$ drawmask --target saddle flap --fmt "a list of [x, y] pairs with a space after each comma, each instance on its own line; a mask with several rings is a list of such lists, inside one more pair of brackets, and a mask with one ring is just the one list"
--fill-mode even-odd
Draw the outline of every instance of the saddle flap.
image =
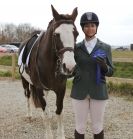
[[23, 47], [23, 48], [20, 53], [18, 60], [18, 65], [21, 65], [22, 63], [28, 67], [29, 59], [31, 52], [33, 48], [36, 44], [36, 43], [40, 41], [41, 38], [44, 33], [43, 31], [39, 34], [34, 34], [27, 42]]

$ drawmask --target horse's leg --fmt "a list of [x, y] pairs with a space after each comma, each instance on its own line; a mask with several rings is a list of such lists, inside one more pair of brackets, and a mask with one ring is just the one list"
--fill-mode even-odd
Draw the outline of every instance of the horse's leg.
[[59, 115], [57, 115], [57, 127], [58, 125], [57, 132], [57, 139], [65, 139], [64, 129], [63, 120], [63, 113]]
[[58, 125], [57, 130], [57, 139], [65, 139], [64, 131], [63, 118], [63, 111], [62, 113], [63, 107], [63, 102], [65, 93], [65, 89], [61, 89], [63, 90], [58, 92], [59, 93], [56, 92], [57, 99], [56, 100], [56, 104], [57, 108], [56, 112], [57, 116], [57, 127]]
[[26, 92], [27, 101], [27, 105], [28, 111], [27, 116], [30, 120], [32, 116], [32, 112], [31, 101], [30, 97], [31, 95], [30, 85], [29, 83], [29, 88], [26, 89], [27, 94]]
[[27, 107], [28, 111], [26, 116], [29, 118], [33, 117], [32, 116], [32, 112], [31, 105], [30, 97], [31, 93], [30, 86], [29, 82], [25, 80], [25, 79], [22, 75], [21, 77], [23, 86], [25, 95], [27, 99]]
[[[43, 110], [43, 119], [46, 131], [45, 136], [46, 139], [53, 139], [53, 136], [50, 122], [51, 120], [51, 116], [50, 111], [48, 107], [46, 104], [45, 110]], [[48, 91], [42, 91], [44, 92], [44, 96], [43, 97], [46, 103], [47, 104], [47, 101]]]
[[44, 125], [45, 125], [46, 132], [45, 133], [45, 139], [53, 139], [53, 136], [50, 123], [50, 119], [51, 117], [50, 116], [50, 112], [47, 105], [47, 101], [48, 91], [44, 91], [41, 89], [37, 89], [39, 88], [36, 89], [37, 93], [41, 106], [41, 107], [43, 111], [43, 115], [42, 116]]

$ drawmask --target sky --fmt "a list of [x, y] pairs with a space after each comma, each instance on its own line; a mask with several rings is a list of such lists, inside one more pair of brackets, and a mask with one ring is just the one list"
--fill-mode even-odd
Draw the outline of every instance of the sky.
[[133, 17], [132, 0], [2, 0], [0, 4], [0, 24], [11, 23], [17, 25], [25, 23], [27, 23], [34, 27], [46, 30], [48, 24], [51, 19], [53, 18], [51, 8], [51, 3], [57, 11], [61, 14], [71, 14], [74, 8], [77, 7], [78, 9], [78, 15], [76, 19], [75, 24], [76, 25], [79, 32], [79, 35], [77, 41], [80, 41], [84, 39], [84, 35], [81, 29], [80, 24], [80, 18], [83, 13], [88, 12], [93, 12], [97, 14], [99, 18], [100, 24], [98, 28], [97, 38], [101, 39], [100, 40], [113, 46], [123, 46], [128, 45], [128, 46], [133, 43]]

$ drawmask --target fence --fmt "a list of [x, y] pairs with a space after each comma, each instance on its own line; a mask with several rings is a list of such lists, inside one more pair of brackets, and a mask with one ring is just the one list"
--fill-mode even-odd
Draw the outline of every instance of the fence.
[[[6, 71], [5, 70], [11, 71], [12, 77], [11, 75], [12, 80], [15, 80], [15, 76], [16, 72], [18, 69], [17, 64], [16, 66], [17, 57], [17, 53], [13, 53], [9, 54], [0, 53], [0, 56], [4, 56], [8, 55], [6, 56], [11, 55], [12, 57], [12, 66], [4, 66], [0, 65], [0, 70]], [[131, 57], [130, 59], [128, 58], [129, 59], [123, 58], [125, 59], [120, 58], [116, 58], [112, 60], [116, 62], [122, 62], [120, 61], [125, 62], [133, 62], [133, 60]], [[113, 77], [108, 79], [114, 80], [115, 79], [116, 81], [116, 78]], [[133, 83], [133, 79], [128, 79], [130, 80], [128, 81]], [[118, 81], [118, 79], [122, 81], [124, 79], [120, 78], [117, 78]]]
[[6, 56], [11, 55], [12, 59], [12, 66], [6, 66], [0, 65], [0, 69], [3, 71], [7, 70], [10, 71], [11, 71], [12, 77], [11, 75], [12, 80], [15, 80], [15, 75], [17, 67], [16, 65], [17, 55], [16, 53], [13, 53], [9, 54], [0, 54], [2, 56], [8, 55]]
[[12, 56], [12, 80], [15, 80], [15, 76], [16, 68], [16, 53], [13, 53]]

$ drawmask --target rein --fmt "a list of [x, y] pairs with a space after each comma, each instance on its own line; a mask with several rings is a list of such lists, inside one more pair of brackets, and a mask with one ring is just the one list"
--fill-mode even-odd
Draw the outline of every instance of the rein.
[[40, 39], [41, 41], [43, 34], [44, 36], [44, 33], [46, 32], [42, 31], [39, 36], [40, 36], [38, 40], [37, 48], [36, 53], [36, 59], [35, 57], [36, 65], [36, 70], [38, 75], [39, 81], [41, 85], [43, 88], [43, 89], [47, 90], [51, 90], [45, 86], [42, 82], [40, 78], [40, 75], [39, 70], [37, 64], [37, 60], [39, 48]]

